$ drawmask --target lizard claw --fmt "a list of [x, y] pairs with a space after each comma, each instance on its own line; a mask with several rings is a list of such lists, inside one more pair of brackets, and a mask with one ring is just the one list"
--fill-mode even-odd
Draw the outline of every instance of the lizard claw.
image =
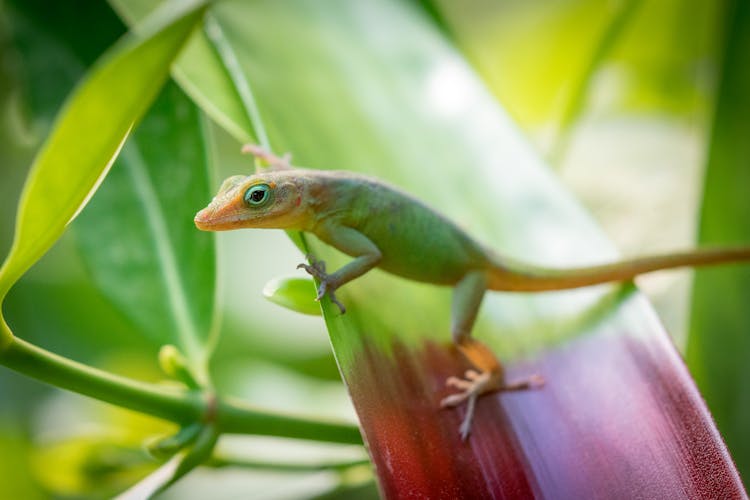
[[329, 276], [326, 272], [326, 266], [324, 261], [315, 259], [315, 257], [308, 254], [306, 257], [311, 264], [302, 263], [298, 264], [296, 268], [299, 269], [304, 269], [307, 273], [321, 281], [321, 287], [324, 291], [319, 293], [318, 299], [321, 298], [325, 290], [324, 284], [328, 281]]
[[320, 282], [315, 300], [319, 301], [327, 294], [332, 302], [337, 306], [342, 314], [346, 313], [346, 308], [337, 298], [335, 294], [336, 285], [330, 275], [326, 273], [325, 261], [315, 259], [312, 255], [307, 255], [310, 264], [300, 263], [296, 269], [303, 269], [309, 274], [319, 280]]
[[339, 308], [341, 314], [345, 314], [346, 313], [346, 309], [344, 305], [338, 300], [334, 292], [329, 290], [328, 294], [331, 301], [333, 303]]
[[465, 374], [465, 378], [449, 377], [446, 381], [446, 385], [460, 390], [461, 392], [452, 394], [442, 399], [440, 403], [441, 408], [454, 407], [466, 402], [466, 413], [460, 426], [459, 431], [462, 441], [465, 441], [470, 433], [477, 398], [484, 393], [493, 391], [503, 381], [494, 379], [498, 379], [502, 376], [498, 373], [484, 372], [480, 373], [473, 370], [468, 370]]
[[534, 375], [526, 379], [509, 384], [505, 383], [500, 372], [481, 372], [472, 369], [465, 371], [464, 378], [450, 377], [446, 380], [446, 386], [458, 389], [460, 392], [448, 395], [440, 401], [441, 408], [456, 407], [466, 402], [466, 413], [459, 428], [459, 431], [462, 441], [466, 440], [470, 433], [477, 398], [485, 394], [497, 391], [515, 391], [541, 387], [544, 383], [544, 379], [538, 375]]

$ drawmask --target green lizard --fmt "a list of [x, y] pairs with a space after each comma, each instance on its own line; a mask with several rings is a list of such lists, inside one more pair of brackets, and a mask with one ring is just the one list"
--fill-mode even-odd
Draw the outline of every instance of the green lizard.
[[344, 313], [346, 308], [336, 299], [335, 290], [376, 267], [399, 276], [418, 281], [454, 287], [451, 330], [454, 343], [475, 368], [466, 372], [464, 378], [450, 377], [445, 383], [460, 391], [443, 399], [440, 406], [453, 407], [467, 402], [467, 409], [460, 431], [463, 438], [468, 437], [476, 398], [486, 392], [523, 389], [541, 385], [544, 381], [538, 376], [512, 383], [505, 382], [502, 366], [488, 348], [471, 337], [472, 328], [486, 290], [529, 292], [569, 289], [610, 282], [627, 281], [641, 274], [663, 269], [687, 266], [694, 267], [733, 261], [750, 260], [750, 247], [709, 249], [626, 260], [610, 264], [570, 269], [546, 269], [503, 257], [482, 246], [449, 220], [411, 196], [376, 179], [343, 171], [323, 171], [292, 168], [287, 157], [279, 158], [256, 146], [249, 145], [242, 148], [270, 166], [271, 170], [248, 176], [234, 176], [225, 180], [211, 203], [194, 217], [198, 229], [215, 231], [245, 228], [276, 228], [311, 232], [323, 241], [354, 258], [335, 272], [327, 273], [323, 262], [310, 259], [311, 263], [298, 265], [320, 281], [316, 301], [327, 295]]

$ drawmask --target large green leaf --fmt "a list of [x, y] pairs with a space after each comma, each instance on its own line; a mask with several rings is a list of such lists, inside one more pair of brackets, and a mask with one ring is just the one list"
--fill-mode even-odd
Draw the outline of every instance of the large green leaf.
[[10, 287], [56, 241], [104, 176], [133, 125], [148, 107], [168, 75], [170, 64], [202, 16], [204, 5], [199, 2], [176, 2], [167, 5], [140, 27], [140, 37], [128, 37], [105, 55], [68, 101], [58, 118], [51, 135], [38, 153], [22, 195], [17, 218], [15, 239], [9, 255], [0, 269], [0, 297], [4, 297]]
[[[691, 369], [711, 409], [741, 473], [750, 478], [750, 400], [745, 369], [750, 352], [750, 317], [747, 312], [750, 301], [750, 267], [739, 266], [696, 273], [687, 357]], [[704, 187], [699, 240], [706, 244], [748, 244], [750, 237], [750, 144], [747, 139], [750, 126], [750, 69], [747, 63], [747, 56], [750, 50], [750, 3], [733, 0], [726, 12], [726, 39], [724, 44], [722, 69]]]
[[174, 343], [195, 361], [203, 361], [203, 349], [213, 328], [215, 275], [213, 237], [194, 230], [192, 219], [194, 207], [202, 202], [210, 191], [204, 133], [199, 112], [174, 85], [169, 85], [126, 144], [111, 173], [73, 226], [89, 268], [99, 286], [143, 332], [160, 343]]
[[[505, 359], [510, 379], [538, 372], [547, 377], [547, 385], [539, 391], [488, 396], [479, 401], [475, 432], [469, 443], [461, 443], [457, 429], [463, 410], [438, 410], [438, 400], [446, 394], [442, 381], [467, 367], [449, 344], [449, 290], [410, 282], [375, 270], [342, 289], [339, 297], [349, 308], [345, 316], [325, 300], [323, 309], [337, 359], [355, 405], [386, 496], [488, 496], [492, 495], [592, 497], [664, 497], [677, 490], [689, 495], [741, 494], [742, 486], [696, 389], [648, 305], [630, 287], [608, 296], [601, 289], [539, 295], [494, 294], [487, 299], [475, 333]], [[209, 39], [218, 49], [180, 62], [193, 70], [226, 66], [223, 77], [180, 80], [191, 95], [212, 96], [230, 80], [236, 104], [252, 115], [241, 95], [255, 94], [264, 124], [277, 151], [293, 151], [297, 164], [320, 168], [341, 168], [374, 174], [413, 193], [458, 222], [478, 238], [505, 253], [548, 265], [583, 264], [615, 255], [592, 221], [562, 189], [465, 61], [424, 12], [411, 3], [391, 1], [363, 2], [297, 0], [286, 2], [225, 2], [212, 8]], [[311, 238], [309, 246], [335, 269], [345, 259]], [[201, 104], [220, 123], [236, 122], [218, 105]], [[248, 128], [236, 134], [240, 138], [258, 135]], [[227, 265], [249, 265], [247, 259]], [[194, 88], [222, 81], [214, 87]]]

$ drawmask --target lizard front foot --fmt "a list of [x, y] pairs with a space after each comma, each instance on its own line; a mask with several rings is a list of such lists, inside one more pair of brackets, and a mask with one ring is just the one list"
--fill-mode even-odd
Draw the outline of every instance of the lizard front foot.
[[446, 380], [446, 385], [461, 391], [443, 398], [440, 404], [441, 408], [456, 407], [466, 402], [467, 406], [466, 413], [459, 429], [462, 440], [466, 440], [470, 432], [477, 398], [485, 394], [498, 391], [515, 391], [541, 387], [544, 383], [544, 378], [538, 375], [534, 375], [526, 379], [509, 384], [505, 383], [502, 373], [487, 371], [481, 372], [471, 369], [465, 372], [464, 378], [450, 377]]
[[335, 292], [338, 285], [331, 275], [326, 272], [325, 261], [315, 259], [312, 255], [307, 255], [310, 264], [300, 263], [296, 269], [303, 269], [309, 274], [319, 280], [320, 284], [318, 288], [318, 292], [315, 300], [319, 301], [327, 294], [332, 302], [339, 308], [342, 314], [346, 313], [346, 309], [342, 303], [338, 301]]

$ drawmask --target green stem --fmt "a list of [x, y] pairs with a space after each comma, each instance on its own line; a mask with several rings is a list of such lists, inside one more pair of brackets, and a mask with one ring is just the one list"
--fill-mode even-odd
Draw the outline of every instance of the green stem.
[[55, 386], [126, 408], [174, 422], [183, 425], [198, 421], [215, 421], [219, 432], [266, 435], [352, 444], [362, 444], [358, 428], [348, 424], [324, 422], [274, 413], [255, 409], [235, 401], [207, 397], [205, 393], [171, 389], [122, 377], [76, 362], [42, 349], [14, 336], [0, 316], [0, 363], [18, 372]]
[[[0, 295], [0, 360], [2, 354], [14, 341], [14, 336], [10, 330], [1, 314], [2, 310], [3, 295]], [[0, 290], [0, 294], [3, 292]]]
[[260, 146], [268, 151], [272, 151], [271, 144], [262, 119], [250, 85], [239, 62], [232, 46], [226, 38], [219, 22], [211, 15], [207, 14], [204, 19], [204, 29], [207, 37], [211, 41], [219, 59], [233, 84], [253, 129], [253, 133]]
[[238, 401], [230, 399], [221, 399], [216, 402], [216, 419], [219, 430], [223, 433], [248, 434], [261, 434], [271, 436], [305, 439], [313, 439], [321, 441], [348, 444], [362, 444], [362, 440], [358, 426], [317, 420], [303, 420], [297, 417], [261, 411], [252, 408]]
[[40, 348], [14, 336], [11, 343], [0, 352], [0, 363], [20, 373], [56, 386], [126, 408], [179, 423], [187, 423], [201, 418], [204, 413], [205, 403], [198, 393], [173, 390], [115, 375], [68, 359]]

